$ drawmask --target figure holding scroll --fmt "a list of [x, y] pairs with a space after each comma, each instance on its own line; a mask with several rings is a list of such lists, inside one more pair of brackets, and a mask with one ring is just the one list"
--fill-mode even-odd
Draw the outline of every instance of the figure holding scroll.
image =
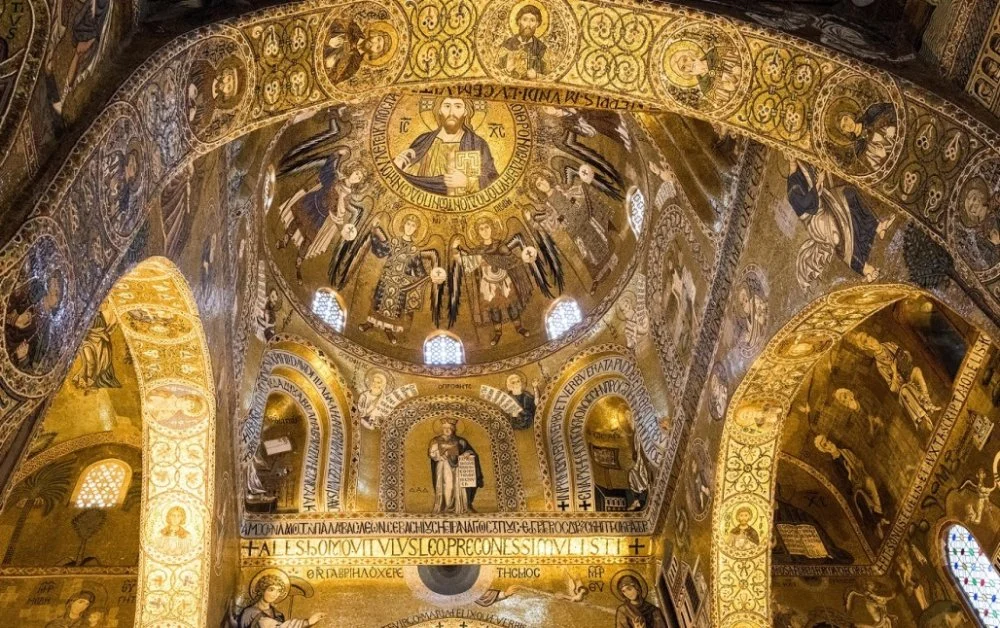
[[478, 455], [466, 439], [456, 436], [458, 419], [445, 418], [440, 421], [440, 434], [430, 441], [429, 450], [432, 480], [434, 484], [434, 513], [449, 513], [460, 514], [468, 512], [474, 512], [473, 503], [477, 489], [483, 486], [483, 475]]

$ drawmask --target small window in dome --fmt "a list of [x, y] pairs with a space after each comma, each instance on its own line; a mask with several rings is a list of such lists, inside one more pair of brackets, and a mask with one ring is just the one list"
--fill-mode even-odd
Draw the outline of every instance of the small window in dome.
[[339, 294], [332, 290], [324, 288], [321, 288], [315, 293], [312, 305], [313, 312], [321, 318], [326, 324], [339, 333], [343, 332], [346, 321], [346, 308]]
[[106, 509], [115, 507], [123, 502], [131, 476], [131, 468], [125, 462], [115, 459], [105, 459], [91, 465], [85, 469], [81, 475], [72, 501], [75, 507], [83, 509]]
[[644, 225], [646, 209], [646, 201], [643, 193], [639, 189], [635, 189], [629, 197], [629, 222], [635, 234], [640, 235]]
[[554, 303], [550, 309], [546, 318], [546, 329], [550, 340], [554, 340], [563, 336], [575, 326], [582, 322], [582, 313], [576, 301], [569, 298], [561, 298]]
[[956, 524], [946, 528], [945, 550], [948, 567], [954, 581], [962, 592], [969, 606], [975, 613], [979, 625], [991, 628], [1000, 627], [1000, 575], [992, 564], [971, 532], [963, 526]]
[[424, 343], [424, 360], [426, 364], [439, 366], [460, 365], [464, 363], [464, 348], [460, 339], [451, 334], [444, 332], [439, 332], [427, 338]]

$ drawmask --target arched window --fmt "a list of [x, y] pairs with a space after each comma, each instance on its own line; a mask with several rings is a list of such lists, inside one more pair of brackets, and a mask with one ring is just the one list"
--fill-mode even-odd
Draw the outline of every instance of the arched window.
[[546, 328], [549, 339], [554, 340], [563, 336], [576, 325], [582, 322], [582, 313], [576, 301], [570, 298], [559, 298], [551, 307], [546, 317]]
[[464, 346], [459, 338], [446, 332], [438, 332], [430, 336], [425, 340], [423, 348], [424, 352], [424, 360], [426, 364], [443, 366], [452, 365], [460, 365], [464, 363]]
[[969, 606], [975, 612], [980, 626], [991, 627], [1000, 627], [1000, 576], [971, 532], [963, 526], [955, 524], [947, 529], [945, 548], [948, 567], [954, 580], [963, 593]]
[[630, 195], [628, 200], [629, 206], [628, 208], [629, 222], [636, 236], [640, 235], [644, 225], [646, 210], [646, 198], [640, 189], [634, 189]]
[[131, 479], [132, 471], [130, 466], [121, 460], [115, 459], [104, 459], [88, 466], [80, 475], [72, 500], [73, 505], [78, 508], [97, 508], [104, 509], [116, 507], [123, 502]]
[[321, 288], [315, 293], [312, 305], [313, 312], [319, 316], [326, 324], [339, 333], [343, 332], [346, 321], [346, 307], [342, 299], [338, 293], [330, 289], [325, 288]]

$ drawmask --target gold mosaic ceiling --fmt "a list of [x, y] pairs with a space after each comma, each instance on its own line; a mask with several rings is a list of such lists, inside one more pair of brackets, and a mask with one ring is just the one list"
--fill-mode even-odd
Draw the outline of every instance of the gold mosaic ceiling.
[[631, 114], [417, 94], [392, 94], [381, 99], [326, 109], [286, 124], [268, 152], [269, 178], [263, 189], [269, 261], [284, 293], [269, 295], [272, 300], [288, 298], [316, 331], [344, 350], [359, 357], [375, 358], [401, 370], [420, 371], [444, 354], [424, 347], [427, 340], [442, 334], [445, 354], [455, 340], [461, 342], [466, 367], [440, 371], [458, 373], [481, 368], [505, 368], [541, 358], [583, 334], [608, 310], [633, 272], [645, 225], [646, 181], [639, 179], [649, 149], [644, 130]]

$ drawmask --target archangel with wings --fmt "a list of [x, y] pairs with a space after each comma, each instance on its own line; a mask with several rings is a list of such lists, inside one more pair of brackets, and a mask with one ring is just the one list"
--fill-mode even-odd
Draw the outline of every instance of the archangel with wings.
[[554, 265], [548, 255], [539, 256], [538, 247], [519, 232], [504, 240], [499, 236], [500, 228], [499, 222], [489, 216], [482, 216], [473, 223], [473, 230], [478, 242], [471, 246], [463, 245], [461, 236], [455, 236], [451, 243], [452, 259], [449, 286], [449, 327], [454, 326], [464, 291], [467, 296], [474, 323], [478, 326], [492, 326], [491, 346], [495, 346], [501, 339], [503, 323], [512, 323], [518, 334], [525, 337], [531, 334], [522, 322], [522, 315], [527, 308], [533, 293], [533, 282], [548, 298], [553, 298], [551, 283], [562, 284], [561, 269]]
[[426, 225], [418, 213], [406, 213], [393, 220], [393, 229], [388, 234], [381, 225], [381, 216], [376, 216], [370, 226], [364, 225], [362, 236], [351, 242], [345, 242], [331, 260], [330, 281], [338, 289], [342, 289], [361, 265], [360, 261], [370, 253], [384, 261], [372, 298], [371, 309], [365, 321], [358, 326], [363, 333], [380, 328], [392, 345], [397, 344], [399, 335], [405, 334], [410, 327], [415, 314], [423, 308], [426, 297], [427, 286], [431, 285], [432, 316], [434, 323], [438, 325], [440, 305], [447, 273], [440, 265], [440, 257], [437, 250], [425, 244]]

